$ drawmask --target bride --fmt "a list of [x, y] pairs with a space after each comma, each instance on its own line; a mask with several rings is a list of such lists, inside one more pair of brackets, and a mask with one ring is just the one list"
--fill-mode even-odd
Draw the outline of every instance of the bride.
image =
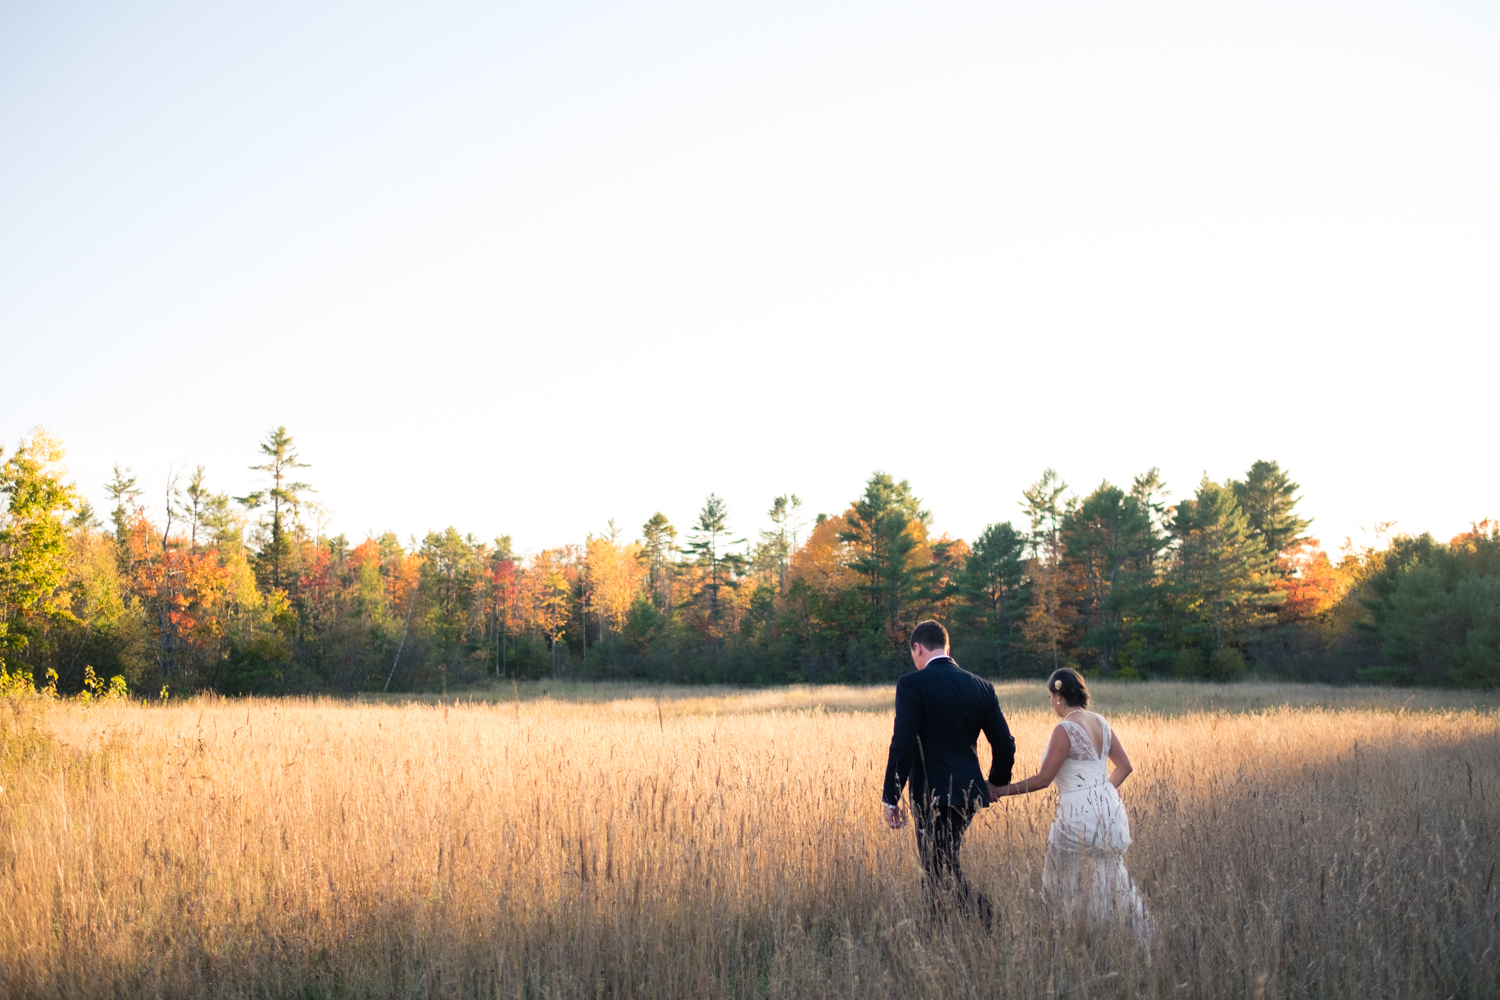
[[[1064, 668], [1054, 672], [1046, 685], [1053, 710], [1062, 720], [1053, 730], [1037, 774], [1006, 786], [989, 786], [991, 799], [1040, 791], [1056, 781], [1058, 787], [1057, 814], [1049, 834], [1043, 869], [1043, 888], [1049, 898], [1070, 911], [1086, 915], [1091, 926], [1122, 922], [1132, 927], [1143, 941], [1152, 937], [1152, 922], [1125, 867], [1124, 855], [1131, 842], [1128, 818], [1117, 790], [1133, 769], [1128, 756], [1103, 716], [1085, 710], [1090, 698], [1084, 680], [1075, 670]], [[1107, 772], [1107, 761], [1115, 765]]]

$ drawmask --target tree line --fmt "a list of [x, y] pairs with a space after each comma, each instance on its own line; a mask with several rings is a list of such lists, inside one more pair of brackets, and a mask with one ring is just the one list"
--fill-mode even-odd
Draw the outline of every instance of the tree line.
[[990, 524], [972, 542], [939, 534], [909, 482], [877, 471], [842, 512], [811, 514], [792, 492], [772, 498], [755, 532], [737, 532], [725, 501], [711, 492], [694, 520], [680, 528], [658, 512], [632, 533], [613, 524], [583, 540], [522, 555], [507, 536], [484, 541], [451, 527], [404, 541], [391, 532], [355, 542], [322, 531], [295, 440], [280, 426], [259, 444], [260, 489], [240, 498], [213, 491], [203, 468], [170, 477], [152, 505], [131, 470], [117, 466], [107, 488], [114, 504], [105, 522], [64, 478], [60, 444], [35, 430], [0, 465], [0, 670], [70, 691], [119, 675], [137, 692], [215, 690], [222, 694], [328, 691], [444, 691], [540, 677], [741, 683], [887, 681], [910, 669], [904, 642], [911, 625], [928, 616], [948, 622], [959, 662], [989, 677], [1032, 676], [1069, 664], [1095, 676], [1233, 679], [1249, 674], [1312, 680], [1493, 686], [1500, 681], [1500, 528], [1485, 520], [1444, 544], [1425, 534], [1331, 556], [1309, 534], [1295, 482], [1273, 461], [1256, 461], [1241, 480], [1201, 480], [1191, 496], [1170, 504], [1158, 470], [1082, 493], [1048, 469], [1019, 498], [1018, 517]]

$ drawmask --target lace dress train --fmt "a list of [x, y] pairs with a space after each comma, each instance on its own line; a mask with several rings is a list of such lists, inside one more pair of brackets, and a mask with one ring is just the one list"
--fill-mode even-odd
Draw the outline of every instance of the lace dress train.
[[1097, 752], [1087, 732], [1077, 723], [1065, 720], [1061, 723], [1071, 742], [1070, 752], [1055, 780], [1058, 791], [1057, 814], [1049, 834], [1043, 869], [1043, 889], [1051, 900], [1071, 915], [1085, 916], [1093, 929], [1124, 922], [1146, 943], [1154, 936], [1154, 925], [1124, 865], [1124, 854], [1132, 842], [1127, 815], [1117, 790], [1108, 781], [1108, 758], [1112, 730], [1103, 718], [1102, 746]]

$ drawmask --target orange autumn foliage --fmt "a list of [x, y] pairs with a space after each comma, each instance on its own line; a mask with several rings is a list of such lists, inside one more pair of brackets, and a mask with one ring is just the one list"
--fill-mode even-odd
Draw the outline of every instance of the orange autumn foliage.
[[1291, 624], [1316, 620], [1331, 610], [1344, 596], [1348, 588], [1348, 582], [1336, 569], [1317, 539], [1310, 539], [1281, 557], [1282, 569], [1289, 574], [1276, 583], [1276, 588], [1286, 593], [1286, 599], [1277, 611], [1280, 624]]
[[802, 580], [814, 590], [819, 592], [842, 591], [855, 587], [859, 582], [858, 576], [848, 565], [847, 544], [839, 540], [839, 534], [847, 529], [847, 522], [843, 514], [827, 518], [815, 526], [805, 544], [791, 556], [788, 575], [791, 581]]

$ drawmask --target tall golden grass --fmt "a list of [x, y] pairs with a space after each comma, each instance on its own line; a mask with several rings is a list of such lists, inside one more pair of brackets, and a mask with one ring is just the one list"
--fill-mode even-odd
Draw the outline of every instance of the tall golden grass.
[[[968, 922], [926, 923], [911, 832], [885, 829], [877, 807], [890, 726], [891, 690], [797, 690], [662, 697], [622, 690], [612, 700], [548, 698], [453, 704], [198, 699], [165, 707], [58, 705], [23, 744], [13, 724], [0, 768], [0, 994], [9, 997], [1000, 997], [1412, 997], [1500, 995], [1500, 885], [1495, 884], [1500, 793], [1500, 716], [1494, 708], [1401, 707], [1406, 695], [1326, 694], [1343, 707], [1279, 707], [1229, 713], [1213, 706], [1245, 689], [1140, 685], [1105, 688], [1099, 701], [1137, 765], [1124, 790], [1136, 840], [1127, 862], [1161, 928], [1157, 948], [1144, 952], [1126, 932], [1089, 934], [1051, 913], [1040, 893], [1040, 864], [1053, 804], [1050, 792], [1002, 802], [975, 820], [962, 862], [1002, 915], [992, 934]], [[1054, 719], [1032, 688], [1005, 691], [1024, 775], [1034, 768]], [[1286, 688], [1282, 701], [1309, 701], [1302, 689]]]

